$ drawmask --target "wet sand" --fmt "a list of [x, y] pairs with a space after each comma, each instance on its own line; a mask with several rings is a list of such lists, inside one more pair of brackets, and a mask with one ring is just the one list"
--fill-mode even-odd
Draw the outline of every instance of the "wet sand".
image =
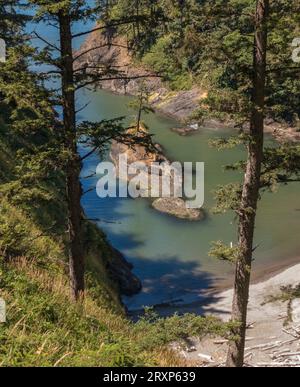
[[[178, 313], [182, 314], [187, 313], [195, 313], [201, 315], [212, 314], [221, 317], [227, 316], [226, 319], [229, 319], [230, 315], [233, 295], [233, 275], [231, 279], [221, 280], [216, 279], [216, 283], [209, 289], [202, 293], [201, 300], [190, 303], [179, 303], [160, 305], [153, 308], [162, 316], [169, 316]], [[300, 283], [300, 257], [291, 257], [291, 259], [278, 264], [271, 264], [264, 268], [253, 270], [250, 291], [251, 295], [255, 300], [262, 299], [267, 297], [275, 292], [280, 293], [280, 286], [296, 285]], [[134, 319], [143, 314], [143, 310], [133, 310], [130, 314]], [[272, 287], [272, 292], [269, 291]]]
[[[300, 284], [300, 264], [298, 263], [278, 273], [263, 281], [251, 285], [248, 309], [248, 322], [246, 352], [245, 350], [247, 364], [251, 366], [262, 366], [273, 367], [277, 364], [275, 355], [281, 351], [299, 354], [299, 339], [297, 331], [295, 328], [300, 327], [300, 299], [294, 300], [289, 311], [289, 302], [281, 300], [270, 302], [270, 296], [280, 295], [280, 288], [284, 286], [290, 286], [294, 287]], [[189, 340], [190, 344], [194, 349], [190, 351], [181, 350], [180, 352], [184, 357], [187, 360], [198, 365], [202, 354], [212, 359], [211, 365], [218, 364], [224, 364], [226, 358], [227, 348], [226, 342], [216, 340], [216, 338], [207, 337], [202, 340], [195, 338]], [[213, 315], [226, 322], [230, 320], [233, 294], [233, 288], [214, 295], [212, 299], [204, 305], [193, 305], [193, 307], [185, 308], [185, 312], [196, 312], [200, 310], [202, 315]], [[288, 365], [281, 360], [279, 366], [283, 367]], [[296, 357], [293, 361], [297, 364], [299, 359]], [[289, 319], [291, 310], [291, 322]]]

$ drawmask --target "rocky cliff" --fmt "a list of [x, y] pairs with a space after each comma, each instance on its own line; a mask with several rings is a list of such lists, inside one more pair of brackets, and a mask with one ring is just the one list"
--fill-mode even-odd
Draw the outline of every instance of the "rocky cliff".
[[[203, 220], [204, 216], [203, 209], [192, 209], [187, 207], [185, 200], [181, 198], [183, 189], [182, 171], [176, 170], [169, 160], [163, 154], [160, 145], [156, 144], [157, 152], [151, 152], [143, 146], [140, 145], [130, 146], [113, 141], [111, 149], [110, 156], [116, 167], [117, 177], [121, 180], [125, 180], [129, 183], [135, 179], [135, 186], [138, 178], [138, 189], [140, 197], [150, 198], [152, 207], [159, 212], [181, 219], [193, 221]], [[124, 176], [119, 167], [120, 155], [126, 155], [126, 160], [128, 173]], [[138, 172], [131, 173], [129, 167], [134, 163], [138, 168]]]
[[[109, 35], [100, 31], [91, 32], [76, 54], [80, 57], [74, 62], [77, 69], [87, 64], [91, 67], [100, 67], [111, 75], [117, 70], [120, 74], [113, 79], [102, 81], [98, 85], [103, 89], [108, 90], [118, 94], [123, 94], [134, 95], [138, 92], [141, 79], [145, 82], [151, 95], [150, 100], [154, 109], [164, 114], [174, 118], [183, 123], [196, 123], [189, 118], [199, 108], [199, 101], [207, 96], [206, 91], [196, 86], [190, 90], [184, 91], [170, 91], [163, 82], [161, 78], [156, 76], [148, 69], [136, 63], [128, 48], [127, 42], [125, 38], [121, 36], [112, 39]], [[277, 140], [300, 141], [300, 133], [296, 128], [292, 128], [269, 119], [265, 123], [265, 131], [274, 135]], [[210, 119], [200, 123], [204, 126], [216, 129], [223, 129], [235, 127], [233, 122], [221, 122], [216, 119]], [[179, 128], [178, 134], [183, 135], [196, 133], [200, 129], [200, 125], [198, 130], [190, 130], [190, 127]]]
[[[150, 101], [155, 109], [165, 114], [173, 117], [181, 121], [185, 121], [198, 107], [199, 101], [206, 94], [197, 87], [195, 87], [191, 90], [174, 92], [167, 89], [160, 77], [156, 76], [148, 69], [140, 65], [135, 65], [135, 62], [127, 46], [126, 38], [122, 37], [117, 37], [111, 40], [108, 36], [98, 31], [96, 31], [90, 34], [77, 53], [80, 57], [76, 62], [77, 69], [87, 64], [91, 67], [103, 66], [103, 69], [118, 70], [119, 74], [115, 79], [103, 81], [98, 87], [120, 94], [134, 95], [138, 92], [141, 79], [145, 82], [151, 95]], [[119, 79], [123, 76], [125, 79]]]

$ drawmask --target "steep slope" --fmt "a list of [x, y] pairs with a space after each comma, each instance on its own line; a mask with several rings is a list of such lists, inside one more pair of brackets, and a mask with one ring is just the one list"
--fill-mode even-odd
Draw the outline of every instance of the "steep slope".
[[165, 114], [173, 117], [181, 121], [186, 120], [198, 107], [199, 101], [205, 94], [199, 87], [195, 87], [187, 91], [170, 91], [159, 76], [152, 76], [155, 74], [140, 63], [136, 63], [127, 47], [127, 43], [125, 38], [120, 36], [111, 40], [105, 35], [96, 31], [89, 35], [76, 54], [80, 56], [76, 62], [76, 67], [79, 68], [88, 63], [90, 65], [102, 65], [105, 67], [117, 69], [120, 73], [119, 77], [124, 76], [127, 78], [133, 78], [128, 80], [116, 79], [101, 82], [101, 88], [120, 94], [136, 95], [138, 91], [140, 82], [144, 81], [151, 95], [151, 102], [155, 108]]
[[[145, 83], [150, 94], [150, 102], [154, 109], [161, 113], [174, 118], [184, 125], [191, 125], [196, 124], [199, 130], [201, 126], [217, 129], [231, 129], [235, 126], [234, 122], [223, 121], [217, 118], [212, 117], [199, 121], [194, 117], [199, 108], [199, 102], [207, 97], [207, 91], [195, 84], [190, 86], [188, 90], [171, 90], [161, 76], [153, 76], [154, 72], [142, 63], [136, 60], [129, 49], [126, 38], [121, 36], [114, 37], [110, 37], [100, 31], [95, 31], [90, 34], [77, 52], [78, 58], [76, 62], [76, 68], [79, 68], [85, 64], [92, 66], [103, 66], [103, 69], [111, 69], [119, 71], [118, 79], [106, 80], [100, 82], [98, 87], [119, 94], [137, 95], [141, 82]], [[300, 141], [300, 133], [297, 127], [292, 127], [287, 124], [280, 123], [271, 119], [266, 119], [265, 124], [265, 131], [272, 134], [276, 139], [286, 141]], [[192, 134], [198, 131], [189, 126], [176, 131], [183, 135]], [[125, 79], [119, 79], [123, 76]]]
[[[44, 183], [38, 182], [32, 189], [32, 185], [26, 186], [26, 182], [21, 183], [14, 175], [16, 152], [10, 145], [12, 139], [8, 142], [5, 135], [0, 135], [0, 145], [1, 151], [0, 166], [1, 173], [0, 180], [0, 199], [1, 203], [0, 212], [1, 225], [0, 230], [0, 251], [8, 257], [23, 256], [45, 261], [65, 262], [65, 242], [64, 233], [65, 217], [64, 188], [64, 182], [61, 174], [58, 170], [55, 180]], [[86, 221], [85, 230], [86, 251], [88, 259], [87, 265], [100, 276], [102, 282], [109, 283], [108, 289], [115, 288], [115, 298], [119, 298], [119, 294], [131, 295], [137, 293], [141, 287], [141, 283], [131, 271], [132, 267], [119, 252], [114, 249], [107, 241], [104, 233], [99, 230], [96, 225]]]
[[139, 290], [140, 283], [130, 272], [131, 267], [120, 254], [109, 245], [103, 233], [88, 221], [84, 231], [86, 244], [87, 264], [87, 290], [84, 302], [77, 304], [72, 303], [70, 299], [68, 271], [63, 232], [59, 233], [58, 226], [64, 217], [64, 203], [59, 200], [63, 186], [58, 175], [56, 181], [49, 183], [48, 190], [53, 193], [52, 199], [40, 204], [32, 199], [32, 195], [39, 193], [39, 186], [27, 192], [14, 186], [14, 162], [15, 154], [4, 137], [0, 135], [0, 146], [3, 151], [0, 163], [1, 176], [0, 195], [0, 297], [5, 300], [7, 307], [7, 323], [0, 323], [0, 366], [171, 366], [186, 365], [184, 361], [168, 348], [167, 343], [194, 335], [198, 337], [208, 334], [224, 334], [227, 329], [214, 318], [203, 318], [193, 315], [179, 316], [163, 319], [149, 311], [138, 323], [131, 322], [126, 316], [126, 312], [120, 300], [120, 292], [128, 294]]

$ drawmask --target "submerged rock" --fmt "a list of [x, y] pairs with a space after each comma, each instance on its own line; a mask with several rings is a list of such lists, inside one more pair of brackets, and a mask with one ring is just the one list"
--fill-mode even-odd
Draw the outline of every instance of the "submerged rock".
[[174, 216], [181, 219], [185, 219], [193, 221], [198, 221], [204, 219], [205, 215], [203, 210], [199, 209], [191, 209], [186, 207], [186, 203], [183, 199], [179, 198], [158, 198], [152, 202], [152, 207], [161, 212], [170, 215]]
[[182, 136], [186, 136], [194, 134], [199, 132], [199, 128], [198, 124], [194, 124], [196, 125], [186, 126], [188, 127], [182, 127], [172, 128], [171, 130], [176, 133], [177, 133]]
[[[142, 163], [145, 168], [140, 168], [138, 174], [140, 179], [139, 190], [142, 197], [151, 199], [156, 198], [152, 203], [152, 207], [158, 211], [181, 219], [186, 219], [194, 221], [200, 220], [204, 218], [204, 212], [200, 209], [190, 209], [186, 207], [186, 203], [184, 199], [180, 198], [183, 184], [182, 172], [167, 159], [163, 153], [163, 149], [159, 144], [155, 144], [156, 152], [149, 152], [144, 146], [138, 145], [132, 147], [112, 141], [110, 156], [115, 165], [117, 177], [121, 180], [125, 180], [129, 183], [137, 176], [127, 173], [126, 177], [120, 173], [119, 162], [120, 155], [126, 155], [127, 166], [133, 163]], [[171, 197], [165, 198], [162, 180], [164, 179], [169, 182], [170, 193]], [[155, 191], [155, 195], [151, 194]]]

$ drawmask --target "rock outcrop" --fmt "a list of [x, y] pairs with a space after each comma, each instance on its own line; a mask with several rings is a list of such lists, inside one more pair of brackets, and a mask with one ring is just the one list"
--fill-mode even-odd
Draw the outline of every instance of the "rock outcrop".
[[[206, 95], [200, 88], [196, 87], [190, 90], [173, 92], [167, 89], [163, 83], [160, 77], [153, 76], [153, 72], [142, 66], [135, 66], [130, 51], [127, 47], [127, 43], [125, 37], [116, 37], [111, 40], [101, 32], [97, 31], [90, 34], [77, 53], [75, 53], [81, 57], [74, 63], [77, 70], [87, 64], [91, 66], [97, 66], [102, 65], [107, 69], [116, 69], [120, 72], [120, 79], [116, 79], [103, 81], [98, 85], [103, 89], [111, 91], [120, 94], [136, 95], [139, 90], [141, 79], [145, 82], [151, 95], [150, 102], [155, 109], [163, 113], [184, 122], [199, 106], [199, 100]], [[111, 45], [107, 44], [110, 40]], [[123, 75], [125, 79], [121, 79]]]
[[[162, 150], [159, 144], [155, 145], [157, 152], [149, 152], [145, 147], [138, 145], [131, 147], [113, 141], [109, 158], [114, 162], [116, 169], [117, 177], [122, 180], [126, 179], [128, 183], [137, 175], [127, 173], [126, 176], [121, 176], [119, 168], [119, 155], [126, 155], [127, 159], [127, 166], [133, 163], [139, 163], [141, 166], [138, 173], [140, 182], [139, 189], [141, 196], [150, 198], [152, 202], [152, 207], [158, 211], [181, 219], [196, 221], [204, 218], [204, 212], [200, 209], [188, 209], [185, 200], [179, 197], [178, 192], [182, 192], [182, 188], [183, 184], [181, 171], [177, 175], [176, 171], [167, 158], [163, 155]], [[163, 177], [169, 184], [171, 196], [166, 198], [163, 192]], [[156, 192], [155, 197], [153, 197], [153, 191]]]
[[[87, 64], [91, 66], [103, 66], [103, 69], [116, 69], [120, 72], [120, 76], [115, 79], [100, 82], [98, 87], [120, 94], [136, 95], [139, 90], [141, 76], [151, 94], [150, 101], [154, 109], [164, 114], [174, 118], [183, 123], [189, 121], [194, 122], [190, 118], [195, 111], [199, 108], [199, 102], [203, 99], [207, 97], [207, 92], [196, 85], [191, 90], [181, 91], [170, 91], [159, 77], [153, 75], [150, 70], [140, 65], [136, 66], [128, 48], [126, 39], [121, 36], [112, 38], [100, 31], [95, 31], [90, 34], [75, 55], [80, 56], [75, 62], [75, 70]], [[300, 141], [300, 133], [296, 128], [277, 123], [268, 118], [265, 123], [265, 131], [272, 134], [278, 141], [289, 141], [296, 142]], [[231, 129], [235, 126], [234, 122], [225, 122], [215, 119], [209, 119], [201, 122], [201, 126], [216, 129]], [[182, 130], [178, 134], [185, 135], [193, 133]]]
[[181, 136], [187, 136], [198, 133], [200, 128], [198, 124], [193, 124], [195, 125], [192, 125], [184, 127], [177, 127], [170, 129], [174, 132], [180, 135]]
[[[104, 275], [111, 279], [112, 286], [117, 285], [117, 290], [120, 297], [120, 301], [122, 304], [121, 295], [132, 296], [140, 292], [142, 288], [142, 284], [138, 277], [133, 273], [133, 265], [127, 261], [123, 254], [118, 250], [112, 246], [103, 230], [96, 224], [90, 220], [85, 219], [84, 226], [84, 240], [88, 243], [85, 243], [85, 249], [86, 257], [89, 257], [87, 261], [90, 270], [97, 274], [100, 273], [100, 276]], [[84, 212], [82, 217], [85, 217]]]
[[152, 207], [157, 210], [168, 215], [174, 216], [180, 219], [184, 219], [192, 221], [198, 221], [204, 219], [204, 212], [200, 210], [196, 209], [191, 209], [187, 208], [184, 200], [180, 198], [171, 198], [173, 199], [165, 198], [158, 198], [152, 202]]

